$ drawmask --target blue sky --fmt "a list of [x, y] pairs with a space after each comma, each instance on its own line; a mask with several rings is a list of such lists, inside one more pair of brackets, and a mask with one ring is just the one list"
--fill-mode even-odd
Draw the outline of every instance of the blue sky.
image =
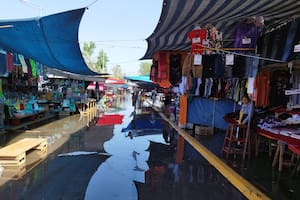
[[107, 54], [110, 61], [108, 64], [109, 69], [113, 66], [117, 64], [121, 65], [123, 73], [127, 75], [135, 75], [138, 70], [140, 61], [139, 60], [145, 53], [147, 46], [145, 39], [154, 31], [160, 16], [162, 4], [162, 0], [98, 0], [96, 3], [95, 0], [24, 0], [0, 0], [1, 4], [0, 11], [0, 19], [11, 19], [30, 18], [39, 16], [41, 11], [43, 16], [77, 8], [85, 7], [93, 3], [85, 13], [81, 22], [79, 30], [79, 42], [95, 41], [98, 50], [103, 49]]

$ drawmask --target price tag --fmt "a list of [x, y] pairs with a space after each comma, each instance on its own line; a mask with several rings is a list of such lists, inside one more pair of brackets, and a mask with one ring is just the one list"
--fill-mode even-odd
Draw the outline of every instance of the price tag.
[[234, 55], [232, 54], [226, 54], [226, 65], [233, 65], [234, 63]]
[[242, 40], [242, 44], [251, 44], [251, 38], [243, 38]]
[[201, 42], [201, 38], [199, 37], [194, 38], [192, 39], [192, 43], [200, 43]]
[[201, 65], [202, 63], [202, 55], [198, 54], [195, 54], [194, 57], [194, 65]]

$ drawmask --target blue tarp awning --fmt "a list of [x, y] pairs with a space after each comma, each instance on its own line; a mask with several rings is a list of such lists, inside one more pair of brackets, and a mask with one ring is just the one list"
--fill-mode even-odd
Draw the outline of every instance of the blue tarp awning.
[[246, 18], [255, 16], [258, 17], [262, 16], [265, 20], [265, 23], [269, 29], [279, 24], [279, 23], [299, 17], [300, 9], [300, 0], [294, 0], [242, 0], [190, 0], [186, 1], [180, 0], [164, 0], [162, 11], [158, 24], [151, 36], [147, 38], [148, 48], [143, 58], [144, 59], [151, 59], [156, 51], [162, 50], [173, 51], [188, 50], [190, 46], [190, 43], [186, 34], [193, 29], [195, 25], [205, 26], [205, 25], [210, 24], [214, 25], [217, 29], [223, 32], [223, 41], [232, 41], [236, 23]]
[[[227, 99], [219, 100], [214, 100], [205, 98], [195, 97], [188, 105], [187, 118], [187, 122], [211, 127], [212, 126], [217, 127], [215, 128], [224, 129], [224, 131], [227, 127], [227, 123], [224, 121], [223, 117], [227, 114], [233, 112], [235, 107], [235, 102], [232, 100]], [[236, 109], [239, 110], [241, 106], [236, 106]]]
[[10, 52], [21, 54], [28, 58], [32, 58], [40, 63], [56, 69], [83, 75], [95, 75], [96, 73], [90, 70], [83, 59], [78, 41], [78, 32], [80, 21], [86, 8], [80, 8], [82, 9], [73, 10], [38, 18], [19, 20], [1, 20], [0, 23], [1, 28], [0, 29], [0, 47], [4, 50]]
[[148, 75], [144, 76], [124, 76], [124, 79], [128, 80], [135, 81], [147, 82], [152, 83], [151, 79], [150, 81], [150, 76]]
[[142, 88], [154, 88], [158, 86], [150, 80], [150, 76], [148, 75], [146, 76], [124, 76], [124, 79], [127, 80], [128, 80], [134, 83], [138, 86]]

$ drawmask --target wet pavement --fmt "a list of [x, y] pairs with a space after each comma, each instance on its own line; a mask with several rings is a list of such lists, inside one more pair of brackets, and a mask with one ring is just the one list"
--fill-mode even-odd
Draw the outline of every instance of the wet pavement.
[[[182, 164], [175, 163], [174, 154], [174, 148], [170, 148], [166, 143], [162, 135], [155, 130], [151, 135], [151, 130], [147, 130], [147, 134], [134, 135], [134, 137], [128, 137], [128, 132], [121, 132], [122, 128], [126, 127], [132, 119], [132, 107], [128, 101], [121, 110], [117, 110], [118, 114], [124, 115], [123, 124], [112, 126], [95, 126], [95, 121], [91, 123], [80, 119], [78, 115], [71, 116], [23, 133], [7, 136], [6, 141], [12, 142], [25, 137], [43, 137], [48, 139], [48, 157], [41, 161], [32, 162], [31, 166], [20, 177], [14, 176], [15, 179], [1, 178], [0, 199], [103, 199], [107, 200], [114, 199], [130, 200], [167, 199], [181, 200], [188, 199], [244, 199], [240, 192], [235, 189], [227, 180], [204, 160], [199, 161], [187, 160]], [[34, 158], [34, 151], [30, 154]], [[2, 140], [2, 144], [7, 143]]]

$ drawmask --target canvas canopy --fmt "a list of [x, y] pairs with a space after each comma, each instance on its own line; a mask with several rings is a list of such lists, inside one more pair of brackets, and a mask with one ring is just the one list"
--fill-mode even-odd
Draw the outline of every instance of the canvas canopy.
[[270, 30], [283, 22], [294, 19], [300, 15], [300, 1], [296, 0], [246, 0], [191, 0], [187, 1], [177, 0], [164, 0], [162, 11], [158, 24], [153, 33], [147, 38], [148, 48], [143, 58], [141, 59], [151, 59], [156, 51], [166, 50], [167, 51], [180, 51], [189, 49], [190, 45], [187, 35], [196, 25], [204, 26], [210, 23], [223, 33], [223, 40], [231, 41], [235, 30], [235, 26], [239, 21], [249, 17], [263, 17], [266, 25], [266, 30]]
[[33, 59], [44, 65], [61, 70], [77, 74], [86, 75], [95, 75], [96, 73], [90, 70], [83, 59], [78, 41], [78, 31], [80, 22], [86, 8], [84, 8], [68, 11], [39, 18], [16, 20], [4, 20], [0, 21], [0, 48], [9, 52], [21, 54], [25, 57]]

